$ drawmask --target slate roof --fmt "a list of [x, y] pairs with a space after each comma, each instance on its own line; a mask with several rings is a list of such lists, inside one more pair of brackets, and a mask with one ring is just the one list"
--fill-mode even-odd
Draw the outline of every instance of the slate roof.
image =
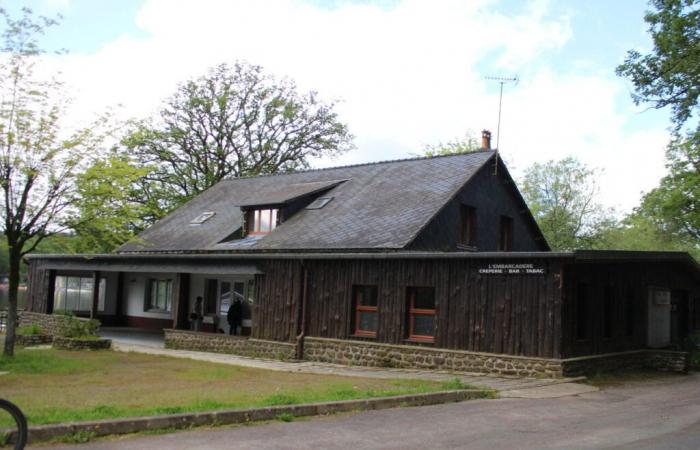
[[[469, 154], [400, 160], [265, 176], [223, 180], [162, 219], [139, 235], [134, 241], [124, 244], [118, 252], [216, 251], [268, 251], [301, 250], [336, 251], [344, 249], [353, 250], [396, 250], [404, 248], [472, 176], [495, 155], [494, 151], [480, 151]], [[281, 224], [270, 234], [226, 241], [242, 224], [241, 206], [284, 203], [304, 195], [324, 190], [335, 199], [319, 210], [302, 209]], [[190, 225], [194, 218], [207, 211], [216, 212], [214, 216], [200, 225]]]

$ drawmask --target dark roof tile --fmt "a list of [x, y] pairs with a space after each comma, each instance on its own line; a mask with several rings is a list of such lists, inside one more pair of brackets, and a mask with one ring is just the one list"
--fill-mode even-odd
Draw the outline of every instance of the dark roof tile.
[[[495, 154], [491, 151], [482, 151], [469, 154], [391, 161], [267, 176], [231, 179], [222, 181], [167, 216], [142, 233], [133, 241], [122, 246], [119, 252], [160, 251], [292, 250], [391, 249], [405, 248], [428, 222], [477, 171]], [[330, 188], [334, 200], [322, 208], [315, 210], [301, 210], [270, 233], [259, 238], [222, 242], [242, 225], [241, 206], [277, 203], [284, 203], [294, 198]], [[199, 226], [190, 225], [190, 221], [205, 211], [215, 211], [216, 215]]]

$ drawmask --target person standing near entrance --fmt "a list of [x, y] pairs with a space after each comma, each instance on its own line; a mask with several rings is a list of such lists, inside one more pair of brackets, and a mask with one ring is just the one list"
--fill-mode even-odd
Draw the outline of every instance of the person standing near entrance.
[[193, 331], [201, 331], [203, 322], [203, 299], [200, 295], [196, 299], [193, 311], [190, 316]]
[[234, 335], [238, 334], [238, 329], [242, 324], [243, 306], [240, 299], [236, 298], [233, 304], [229, 308], [227, 315], [227, 320], [229, 324], [229, 334]]

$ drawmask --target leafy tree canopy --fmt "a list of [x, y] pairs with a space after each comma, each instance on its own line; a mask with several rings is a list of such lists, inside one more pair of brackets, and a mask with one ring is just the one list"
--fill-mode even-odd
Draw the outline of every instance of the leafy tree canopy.
[[617, 69], [618, 74], [628, 78], [634, 85], [636, 91], [632, 97], [637, 104], [648, 103], [657, 108], [671, 107], [676, 130], [680, 129], [693, 115], [697, 114], [698, 98], [700, 94], [700, 0], [653, 0], [649, 3], [654, 8], [645, 15], [645, 20], [649, 25], [649, 32], [653, 40], [654, 47], [651, 53], [644, 55], [635, 50], [630, 50], [624, 62]]
[[311, 159], [336, 155], [351, 148], [352, 137], [345, 124], [339, 122], [333, 103], [322, 103], [316, 92], [300, 93], [292, 81], [278, 80], [264, 73], [260, 66], [237, 63], [232, 66], [224, 64], [214, 67], [204, 76], [181, 84], [175, 94], [167, 100], [157, 120], [141, 122], [123, 142], [143, 166], [150, 166], [154, 169], [144, 178], [143, 189], [146, 196], [159, 204], [155, 205], [165, 211], [171, 210], [224, 178], [265, 174], [309, 168]]
[[96, 159], [86, 171], [78, 175], [76, 179], [77, 198], [75, 204], [77, 214], [71, 221], [71, 227], [76, 233], [77, 238], [74, 244], [74, 250], [80, 253], [108, 253], [131, 238], [160, 216], [160, 211], [151, 211], [149, 199], [143, 198], [137, 184], [150, 173], [151, 168], [135, 166], [126, 154], [112, 153], [105, 157]]
[[565, 250], [594, 248], [602, 232], [613, 225], [615, 221], [611, 211], [606, 209], [596, 201], [599, 190], [595, 180], [596, 170], [590, 168], [572, 157], [557, 161], [549, 161], [543, 164], [536, 163], [527, 169], [521, 183], [523, 195], [548, 242], [553, 250]]
[[426, 145], [423, 152], [423, 156], [430, 157], [470, 153], [476, 151], [481, 150], [479, 143], [472, 132], [468, 131], [463, 138], [458, 138], [445, 142], [440, 142], [436, 144]]

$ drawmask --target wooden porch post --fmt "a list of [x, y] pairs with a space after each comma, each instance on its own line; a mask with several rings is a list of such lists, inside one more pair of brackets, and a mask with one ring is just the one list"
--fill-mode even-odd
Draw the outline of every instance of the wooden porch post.
[[93, 271], [93, 290], [92, 305], [90, 314], [90, 318], [96, 318], [98, 310], [100, 290], [100, 271]]
[[46, 314], [52, 314], [53, 312], [55, 290], [56, 270], [48, 270], [48, 285], [46, 291]]
[[178, 273], [174, 281], [173, 296], [174, 305], [173, 312], [173, 329], [187, 329], [188, 313], [189, 306], [188, 302], [189, 294], [189, 288], [190, 274], [186, 273]]

